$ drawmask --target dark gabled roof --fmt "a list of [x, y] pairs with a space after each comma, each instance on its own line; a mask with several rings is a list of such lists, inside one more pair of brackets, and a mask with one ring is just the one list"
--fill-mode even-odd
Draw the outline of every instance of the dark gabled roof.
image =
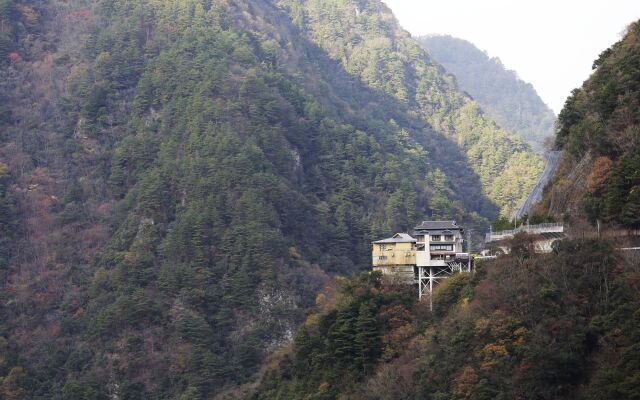
[[375, 244], [396, 243], [415, 243], [416, 239], [405, 233], [396, 233], [393, 237], [373, 242]]
[[[432, 235], [453, 235], [458, 231], [446, 230], [428, 230], [429, 234]], [[418, 232], [414, 232], [414, 234], [421, 234]], [[424, 230], [423, 229], [422, 234], [424, 234]]]
[[415, 230], [461, 230], [462, 228], [457, 225], [455, 221], [422, 221], [421, 224], [415, 227]]

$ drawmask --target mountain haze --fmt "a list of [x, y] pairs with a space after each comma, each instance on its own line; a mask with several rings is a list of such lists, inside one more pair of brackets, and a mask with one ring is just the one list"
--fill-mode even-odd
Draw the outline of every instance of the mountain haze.
[[419, 42], [428, 50], [430, 55], [456, 77], [457, 82], [463, 90], [470, 94], [490, 116], [503, 127], [516, 134], [530, 144], [538, 151], [542, 151], [545, 139], [551, 138], [554, 134], [555, 114], [540, 98], [532, 85], [521, 80], [514, 71], [507, 70], [498, 57], [492, 58], [469, 42], [465, 40], [446, 35], [432, 35], [417, 38]]
[[543, 165], [525, 142], [497, 126], [398, 24], [380, 1], [278, 1], [192, 0], [125, 2], [115, 0], [50, 2], [2, 0], [0, 4], [0, 356], [0, 397], [10, 399], [211, 398], [224, 389], [251, 380], [266, 355], [290, 339], [318, 291], [335, 273], [348, 274], [368, 268], [371, 239], [408, 228], [420, 218], [455, 219], [477, 227], [512, 209], [515, 201], [524, 198]]

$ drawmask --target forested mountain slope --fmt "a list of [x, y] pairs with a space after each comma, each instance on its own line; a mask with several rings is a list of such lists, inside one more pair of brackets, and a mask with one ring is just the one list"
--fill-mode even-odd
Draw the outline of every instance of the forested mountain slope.
[[526, 236], [515, 239], [513, 254], [478, 266], [474, 274], [458, 274], [440, 284], [434, 293], [434, 311], [430, 313], [428, 302], [416, 302], [415, 293], [405, 288], [382, 286], [375, 275], [363, 275], [343, 282], [339, 288], [326, 291], [326, 296], [320, 296], [316, 312], [310, 315], [297, 335], [293, 347], [272, 357], [257, 388], [246, 392], [246, 399], [331, 399], [372, 400], [384, 399], [475, 400], [510, 399], [537, 400], [579, 399], [600, 400], [611, 399], [632, 400], [640, 394], [637, 384], [640, 330], [637, 309], [640, 304], [638, 255], [614, 253], [611, 244], [594, 241], [564, 241], [553, 255], [534, 255], [531, 242]]
[[[502, 399], [545, 400], [630, 400], [640, 398], [640, 312], [640, 252], [620, 250], [620, 239], [614, 241], [565, 238], [550, 254], [535, 254], [534, 237], [519, 233], [509, 242], [510, 254], [485, 262], [479, 261], [473, 274], [457, 273], [439, 285], [434, 292], [432, 313], [427, 302], [417, 302], [411, 288], [383, 285], [376, 273], [364, 274], [340, 281], [340, 286], [328, 286], [317, 299], [317, 305], [295, 337], [294, 344], [271, 357], [255, 387], [249, 387], [243, 394], [250, 399], [327, 399], [374, 400], [382, 399], [477, 400]], [[631, 228], [638, 228], [639, 158], [640, 21], [631, 25], [623, 39], [604, 52], [594, 64], [594, 73], [582, 88], [575, 90], [561, 113], [556, 145], [565, 151], [564, 167], [548, 191], [543, 208], [567, 219], [573, 229], [584, 217], [597, 218]]]
[[368, 267], [371, 238], [408, 227], [421, 217], [450, 218], [478, 224], [509, 210], [505, 190], [523, 198], [543, 166], [525, 143], [497, 127], [397, 24], [387, 9], [378, 1], [337, 1], [277, 3], [269, 1], [197, 0], [134, 2], [115, 1], [1, 1], [0, 6], [0, 187], [0, 397], [11, 399], [206, 398], [250, 378], [266, 354], [290, 337], [330, 273], [348, 273]]
[[[502, 215], [508, 215], [523, 200], [532, 184], [531, 177], [538, 176], [543, 167], [541, 160], [532, 156], [523, 141], [496, 126], [490, 118], [484, 114], [477, 103], [459, 92], [453, 79], [400, 27], [389, 9], [380, 1], [331, 1], [309, 0], [304, 2], [280, 0], [279, 4], [286, 5], [294, 21], [311, 40], [325, 50], [334, 59], [340, 62], [348, 72], [357, 76], [367, 85], [395, 99], [406, 106], [409, 114], [422, 117], [438, 132], [442, 132], [462, 148], [472, 168], [479, 176], [488, 196], [502, 207]], [[448, 143], [437, 140], [433, 145], [430, 157], [441, 162], [450, 158]]]
[[559, 116], [559, 129], [556, 139], [556, 147], [565, 150], [565, 157], [555, 181], [547, 192], [546, 201], [541, 207], [560, 217], [564, 216], [576, 220], [585, 219], [593, 223], [597, 221], [630, 228], [640, 228], [640, 22], [629, 26], [628, 31], [622, 40], [603, 52], [593, 65], [594, 72], [581, 88], [575, 89], [567, 100], [565, 106]]
[[553, 137], [554, 131], [555, 114], [539, 97], [532, 85], [521, 80], [514, 71], [506, 70], [499, 58], [491, 58], [471, 43], [465, 40], [446, 35], [431, 35], [417, 38], [419, 42], [428, 49], [430, 55], [456, 77], [457, 82], [463, 90], [470, 94], [491, 117], [503, 127], [515, 133], [530, 144], [538, 151], [542, 151], [544, 139]]

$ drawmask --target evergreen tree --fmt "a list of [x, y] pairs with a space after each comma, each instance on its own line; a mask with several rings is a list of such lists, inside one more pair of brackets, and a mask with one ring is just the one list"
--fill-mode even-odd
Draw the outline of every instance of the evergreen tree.
[[342, 366], [347, 368], [352, 366], [352, 361], [357, 355], [354, 341], [356, 332], [357, 311], [353, 309], [353, 305], [339, 310], [336, 315], [336, 319], [329, 333], [329, 339], [331, 351], [337, 363]]
[[636, 228], [640, 227], [640, 186], [635, 186], [631, 188], [631, 189], [620, 212], [620, 217], [623, 224], [627, 226]]
[[363, 303], [360, 306], [356, 323], [355, 347], [357, 354], [357, 359], [361, 367], [364, 374], [368, 374], [371, 370], [380, 353], [380, 338], [376, 320], [374, 315], [367, 304]]

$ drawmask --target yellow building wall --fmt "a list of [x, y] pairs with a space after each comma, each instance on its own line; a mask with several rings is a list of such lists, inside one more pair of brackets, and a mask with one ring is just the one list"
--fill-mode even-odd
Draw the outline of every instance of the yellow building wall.
[[372, 263], [374, 267], [396, 266], [405, 265], [416, 265], [416, 252], [413, 243], [389, 243], [387, 244], [373, 244], [372, 257]]

